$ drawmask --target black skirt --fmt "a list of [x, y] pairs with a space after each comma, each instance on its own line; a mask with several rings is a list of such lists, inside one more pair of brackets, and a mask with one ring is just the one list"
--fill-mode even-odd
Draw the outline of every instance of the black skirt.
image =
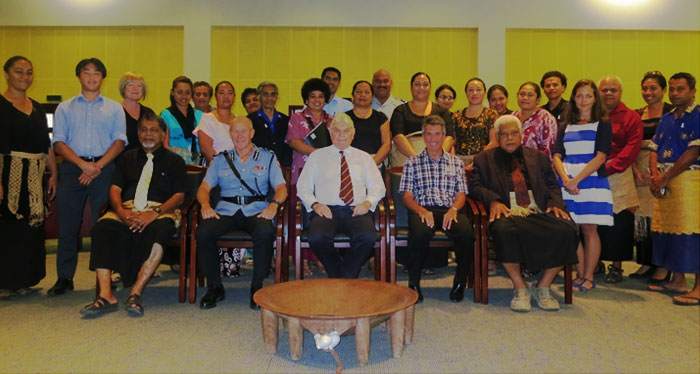
[[634, 243], [635, 218], [634, 214], [628, 210], [624, 210], [613, 215], [614, 221], [614, 226], [607, 226], [599, 225], [597, 230], [601, 241], [601, 250], [600, 261], [629, 261], [633, 259]]
[[115, 220], [107, 219], [98, 222], [92, 230], [91, 234], [92, 240], [90, 262], [90, 269], [108, 269], [118, 271], [121, 275], [124, 286], [128, 287], [134, 284], [142, 265], [149, 258], [154, 243], [159, 243], [165, 249], [166, 244], [175, 232], [175, 226], [173, 220], [167, 219], [158, 219], [149, 224], [142, 233], [134, 233], [124, 224]]
[[32, 227], [26, 222], [16, 220], [12, 217], [5, 216], [0, 221], [0, 289], [14, 290], [31, 287], [39, 283], [46, 276], [46, 256], [44, 226]]
[[575, 264], [578, 262], [576, 251], [578, 244], [577, 232], [572, 226], [560, 219], [544, 214], [532, 214], [526, 217], [514, 217], [500, 218], [489, 225], [489, 230], [494, 240], [497, 257], [500, 262], [525, 264], [528, 270], [534, 271]]

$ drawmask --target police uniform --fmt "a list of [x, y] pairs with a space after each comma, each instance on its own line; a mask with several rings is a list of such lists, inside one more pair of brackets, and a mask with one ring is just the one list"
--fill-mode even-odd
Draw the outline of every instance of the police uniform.
[[[233, 230], [243, 230], [250, 234], [253, 240], [254, 270], [251, 289], [261, 288], [271, 260], [274, 238], [274, 228], [271, 220], [256, 217], [269, 205], [266, 199], [268, 192], [277, 186], [285, 183], [281, 168], [274, 154], [266, 149], [255, 147], [251, 155], [244, 164], [234, 150], [217, 154], [203, 179], [212, 187], [220, 186], [221, 190], [221, 199], [216, 205], [215, 210], [221, 219], [209, 219], [201, 220], [196, 233], [198, 256], [210, 285], [214, 287], [221, 284], [218, 254], [217, 239], [222, 235]], [[229, 165], [228, 156], [240, 175], [240, 180]]]

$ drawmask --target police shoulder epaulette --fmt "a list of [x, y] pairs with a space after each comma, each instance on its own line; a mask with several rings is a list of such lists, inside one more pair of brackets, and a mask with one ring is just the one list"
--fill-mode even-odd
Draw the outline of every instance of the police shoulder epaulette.
[[257, 161], [259, 159], [260, 155], [260, 151], [257, 149], [256, 149], [253, 154], [253, 159]]

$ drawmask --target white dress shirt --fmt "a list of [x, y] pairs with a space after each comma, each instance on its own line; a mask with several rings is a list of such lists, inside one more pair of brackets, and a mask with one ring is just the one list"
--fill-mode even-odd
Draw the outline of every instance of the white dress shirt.
[[[305, 164], [297, 183], [297, 194], [309, 213], [312, 211], [311, 205], [316, 202], [326, 205], [346, 205], [339, 196], [340, 186], [340, 150], [333, 145], [316, 150], [312, 153]], [[373, 212], [378, 202], [385, 196], [385, 187], [381, 175], [372, 158], [368, 153], [352, 147], [348, 147], [344, 151], [350, 174], [353, 187], [353, 206], [369, 201], [371, 206]]]
[[376, 97], [373, 97], [371, 105], [373, 109], [381, 112], [385, 114], [389, 120], [391, 119], [394, 109], [400, 105], [404, 104], [405, 101], [391, 95], [387, 99], [382, 105]]

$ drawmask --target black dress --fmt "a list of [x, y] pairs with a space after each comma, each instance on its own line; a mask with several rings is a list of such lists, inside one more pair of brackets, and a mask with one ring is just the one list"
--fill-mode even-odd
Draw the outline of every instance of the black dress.
[[125, 116], [126, 120], [126, 131], [127, 139], [128, 143], [124, 150], [128, 150], [136, 148], [140, 148], [140, 143], [138, 137], [138, 122], [149, 112], [153, 113], [153, 110], [150, 108], [139, 104], [140, 108], [139, 114], [139, 118], [134, 118], [124, 109]]
[[382, 141], [380, 128], [387, 120], [386, 115], [381, 112], [374, 110], [372, 110], [371, 116], [365, 119], [357, 117], [352, 110], [346, 112], [347, 115], [350, 116], [353, 121], [355, 129], [355, 135], [351, 146], [364, 151], [370, 154], [376, 154], [382, 144]]
[[[21, 160], [21, 172], [16, 173], [20, 182], [18, 192], [14, 193], [8, 188], [12, 161], [11, 152], [20, 152], [38, 155], [48, 153], [50, 142], [45, 110], [39, 103], [32, 99], [32, 111], [29, 116], [18, 110], [4, 97], [0, 95], [0, 155], [2, 155], [2, 185], [4, 193], [0, 208], [0, 289], [16, 290], [36, 285], [46, 275], [45, 266], [46, 250], [45, 252], [43, 216], [40, 223], [30, 224], [30, 211], [28, 177], [30, 165], [37, 162], [26, 158]], [[18, 202], [16, 213], [11, 212], [7, 204], [14, 194]], [[43, 189], [42, 187], [39, 202], [43, 207]], [[44, 175], [42, 169], [40, 175]]]

